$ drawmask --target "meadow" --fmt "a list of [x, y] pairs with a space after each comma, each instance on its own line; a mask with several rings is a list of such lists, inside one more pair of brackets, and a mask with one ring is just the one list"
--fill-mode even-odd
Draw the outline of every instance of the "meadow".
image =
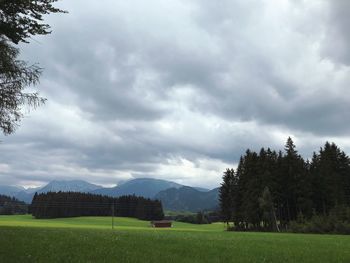
[[149, 226], [149, 222], [128, 218], [115, 218], [115, 227], [111, 230], [111, 217], [88, 217], [40, 220], [34, 219], [29, 215], [19, 216], [0, 216], [0, 262], [350, 262], [350, 236], [330, 235], [297, 234], [225, 232], [223, 223], [218, 223], [207, 225], [196, 225], [175, 222], [174, 227], [170, 229], [154, 229]]

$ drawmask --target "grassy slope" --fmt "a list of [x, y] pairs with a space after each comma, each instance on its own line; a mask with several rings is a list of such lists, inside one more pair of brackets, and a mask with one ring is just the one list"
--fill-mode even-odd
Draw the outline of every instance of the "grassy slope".
[[[31, 215], [19, 215], [17, 216], [0, 216], [0, 226], [14, 226], [37, 227], [44, 227], [87, 228], [107, 229], [111, 229], [111, 217], [81, 217], [69, 218], [47, 219], [33, 219]], [[153, 230], [150, 226], [150, 221], [143, 221], [132, 218], [126, 218], [118, 217], [114, 219], [114, 224], [116, 229], [133, 230]], [[223, 231], [225, 226], [221, 223], [219, 223], [204, 225], [198, 225], [179, 222], [174, 222], [174, 226], [171, 231], [181, 230], [192, 231]]]
[[125, 218], [116, 218], [116, 230], [110, 231], [110, 218], [80, 218], [45, 220], [34, 220], [29, 216], [0, 216], [0, 262], [321, 262], [350, 262], [350, 236], [282, 234], [254, 233], [241, 233], [223, 232], [223, 224], [217, 224], [202, 226], [178, 223], [170, 230], [148, 228], [148, 222]]

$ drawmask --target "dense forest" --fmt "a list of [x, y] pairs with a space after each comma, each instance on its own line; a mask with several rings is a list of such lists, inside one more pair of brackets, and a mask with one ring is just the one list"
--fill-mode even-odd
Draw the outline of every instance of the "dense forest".
[[17, 198], [7, 196], [5, 195], [0, 195], [0, 215], [5, 215], [22, 214], [26, 214], [28, 211], [28, 205], [23, 202], [16, 199]]
[[35, 218], [55, 218], [66, 217], [89, 216], [111, 216], [111, 215], [123, 217], [132, 217], [144, 220], [158, 220], [163, 219], [164, 216], [161, 202], [157, 200], [153, 200], [132, 195], [130, 196], [123, 196], [116, 198], [106, 196], [87, 193], [71, 192], [49, 192], [47, 193], [35, 194], [31, 206], [30, 211]]
[[[247, 150], [245, 155], [241, 157], [236, 171], [228, 168], [224, 173], [219, 195], [221, 210], [224, 221], [228, 223], [229, 229], [242, 230], [286, 231], [305, 232], [332, 232], [341, 233], [350, 232], [350, 161], [348, 156], [333, 143], [326, 143], [318, 153], [314, 153], [311, 160], [304, 160], [298, 153], [292, 139], [288, 138], [284, 153], [262, 148], [259, 153]], [[233, 222], [233, 226], [229, 226], [229, 222]]]

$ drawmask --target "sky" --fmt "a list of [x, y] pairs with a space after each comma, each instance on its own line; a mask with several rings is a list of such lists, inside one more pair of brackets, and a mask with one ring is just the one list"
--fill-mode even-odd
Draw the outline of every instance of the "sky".
[[15, 134], [8, 136], [0, 135], [0, 185], [40, 186], [52, 180], [68, 180], [79, 179], [106, 186], [111, 186], [133, 178], [156, 178], [170, 180], [187, 185], [213, 188], [219, 186], [224, 169], [235, 166], [246, 149], [258, 150], [262, 147], [270, 147], [276, 150], [282, 150], [288, 136], [292, 137], [300, 154], [307, 159], [327, 141], [334, 142], [350, 155], [350, 34], [348, 29], [350, 22], [350, 0], [223, 0], [219, 1], [203, 0], [105, 0], [101, 1], [83, 0], [63, 0], [55, 5], [70, 13], [49, 15], [44, 20], [52, 26], [52, 35], [32, 37], [30, 44], [21, 45], [21, 58], [32, 63], [38, 63], [44, 69], [40, 84], [33, 88], [48, 99], [45, 105], [35, 110], [24, 109], [25, 116]]

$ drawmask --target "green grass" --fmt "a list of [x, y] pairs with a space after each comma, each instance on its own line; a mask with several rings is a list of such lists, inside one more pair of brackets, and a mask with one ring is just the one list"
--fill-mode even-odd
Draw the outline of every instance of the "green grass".
[[[80, 228], [111, 229], [111, 217], [81, 217], [69, 218], [47, 219], [35, 219], [30, 215], [18, 215], [14, 216], [0, 216], [0, 226], [13, 226], [36, 227], [72, 228]], [[150, 221], [143, 221], [132, 218], [114, 217], [114, 223], [115, 229], [124, 230], [146, 230], [150, 231], [155, 230], [150, 227]], [[218, 223], [203, 225], [198, 225], [179, 222], [174, 222], [173, 227], [169, 231], [179, 231], [183, 230], [188, 231], [224, 231], [224, 224]], [[161, 231], [166, 229], [156, 229]]]
[[148, 222], [127, 218], [115, 218], [116, 225], [115, 230], [111, 230], [111, 219], [106, 217], [89, 217], [46, 220], [36, 220], [28, 216], [0, 216], [0, 262], [162, 262], [166, 263], [171, 262], [350, 262], [350, 236], [258, 233], [223, 232], [223, 224], [201, 225], [194, 225], [183, 223], [176, 223], [172, 229], [154, 229], [150, 227]]
[[164, 213], [166, 216], [176, 216], [180, 215], [184, 216], [194, 215], [198, 214], [193, 212], [187, 211], [177, 211], [165, 210]]

